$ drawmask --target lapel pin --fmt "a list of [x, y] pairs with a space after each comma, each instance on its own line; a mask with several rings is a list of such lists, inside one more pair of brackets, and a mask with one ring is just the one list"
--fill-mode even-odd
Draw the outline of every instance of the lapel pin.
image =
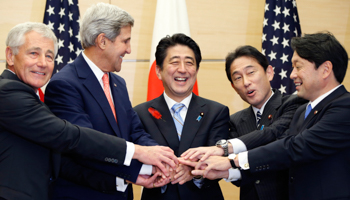
[[197, 118], [196, 120], [199, 122], [202, 118], [204, 115], [204, 113], [202, 111]]
[[315, 116], [318, 112], [316, 109], [314, 112], [314, 114]]
[[114, 87], [118, 87], [117, 86], [114, 82]]
[[272, 115], [271, 114], [269, 115], [268, 116], [269, 121], [271, 118], [272, 120]]

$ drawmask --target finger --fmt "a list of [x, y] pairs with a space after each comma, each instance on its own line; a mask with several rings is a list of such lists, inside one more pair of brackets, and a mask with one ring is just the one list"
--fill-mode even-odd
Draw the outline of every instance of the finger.
[[159, 162], [157, 163], [156, 164], [156, 165], [165, 176], [169, 176], [169, 170], [166, 170], [168, 169], [164, 166], [165, 165], [160, 162]]
[[192, 162], [194, 161], [180, 159], [179, 162], [182, 164], [187, 165], [193, 167], [195, 167], [197, 164], [197, 162]]
[[155, 174], [146, 180], [147, 182], [148, 183], [144, 185], [147, 185], [145, 187], [149, 188], [153, 188], [153, 184], [156, 180], [157, 176], [158, 178], [159, 172], [155, 172], [157, 173]]
[[167, 179], [164, 179], [161, 181], [155, 183], [154, 186], [156, 187], [160, 187], [165, 185], [169, 183], [170, 182], [169, 178], [165, 178]]
[[201, 159], [200, 157], [200, 161], [205, 161], [211, 154], [211, 152], [206, 152], [202, 157]]
[[181, 157], [186, 158], [184, 157], [188, 157], [186, 156], [192, 152], [192, 151], [193, 150], [189, 149], [187, 150], [181, 154]]
[[164, 146], [159, 146], [161, 150], [163, 150], [171, 153], [174, 154], [174, 152], [171, 148]]
[[191, 173], [193, 176], [203, 176], [204, 170], [192, 170]]
[[175, 184], [181, 181], [182, 179], [183, 181], [183, 174], [184, 173], [180, 174], [170, 183]]
[[180, 177], [184, 174], [184, 171], [182, 170], [178, 172], [174, 175], [174, 179], [178, 179]]
[[201, 167], [201, 166], [205, 165], [206, 167], [207, 163], [203, 162], [199, 161], [201, 162], [198, 162], [194, 168], [196, 169], [200, 169]]
[[195, 151], [197, 152], [192, 153], [191, 157], [190, 155], [189, 158], [191, 160], [198, 159], [198, 156], [202, 154], [200, 151]]
[[204, 168], [203, 176], [205, 179], [206, 177], [211, 169], [212, 169], [212, 165], [208, 165], [208, 166], [205, 170]]

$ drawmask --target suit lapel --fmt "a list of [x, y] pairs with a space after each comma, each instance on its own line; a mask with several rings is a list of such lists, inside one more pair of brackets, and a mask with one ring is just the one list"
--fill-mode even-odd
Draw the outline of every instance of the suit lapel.
[[239, 124], [238, 125], [239, 128], [236, 130], [240, 133], [248, 133], [252, 131], [256, 130], [256, 117], [253, 111], [252, 106], [250, 106], [250, 107], [246, 109], [242, 112], [242, 116]]
[[261, 129], [262, 125], [267, 126], [268, 126], [273, 122], [273, 118], [276, 112], [281, 105], [282, 103], [282, 95], [278, 90], [277, 92], [275, 89], [274, 94], [267, 103], [264, 109], [260, 123], [259, 127], [257, 127], [257, 129]]
[[[300, 129], [301, 130], [305, 129], [306, 125], [308, 125], [311, 119], [313, 119], [321, 110], [322, 112], [323, 107], [331, 102], [335, 99], [347, 92], [344, 86], [342, 85], [330, 94], [319, 103], [312, 109], [306, 119], [304, 120]], [[300, 118], [304, 118], [307, 104], [306, 105], [304, 108], [304, 110], [301, 115]]]
[[94, 74], [82, 56], [81, 54], [76, 60], [74, 65], [77, 71], [77, 76], [81, 79], [82, 83], [85, 87], [88, 90], [102, 110], [114, 131], [118, 137], [121, 137], [118, 126], [116, 122], [110, 106], [103, 90], [99, 82]]
[[174, 150], [175, 152], [179, 147], [179, 141], [175, 125], [173, 121], [173, 119], [166, 103], [163, 95], [161, 95], [161, 96], [157, 98], [152, 102], [151, 107], [155, 108], [162, 116], [163, 120], [157, 119], [153, 117], [152, 118], [159, 129], [160, 132], [166, 140], [170, 148]]
[[[124, 95], [124, 97], [122, 91], [121, 84], [116, 77], [116, 75], [111, 73], [110, 74], [110, 86], [114, 103], [117, 119], [120, 132], [123, 138], [130, 138], [127, 126], [130, 124], [127, 120], [129, 120], [124, 116], [127, 116], [127, 112], [124, 106], [122, 105], [125, 105], [122, 101], [123, 98], [126, 98], [127, 101], [129, 101], [129, 97]], [[114, 116], [113, 119], [114, 121]]]
[[[206, 117], [206, 113], [208, 113], [208, 108], [205, 103], [200, 100], [197, 96], [193, 94], [192, 97], [186, 116], [186, 118], [184, 122], [184, 126], [182, 132], [179, 149], [179, 155], [191, 147], [191, 145], [200, 127], [204, 120], [202, 120]], [[199, 120], [197, 120], [201, 113], [203, 113], [203, 119]]]

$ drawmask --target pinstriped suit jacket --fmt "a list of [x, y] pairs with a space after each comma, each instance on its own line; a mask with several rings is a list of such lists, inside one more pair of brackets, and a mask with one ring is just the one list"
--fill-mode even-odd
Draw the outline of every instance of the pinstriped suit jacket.
[[[259, 127], [256, 127], [256, 119], [252, 107], [247, 108], [230, 116], [230, 138], [239, 138], [246, 146], [248, 150], [252, 149], [259, 146], [267, 144], [285, 136], [284, 132], [288, 129], [291, 120], [297, 108], [306, 102], [306, 101], [294, 95], [283, 96], [279, 91], [274, 89], [274, 94], [270, 99], [266, 105], [263, 112]], [[247, 171], [242, 171], [242, 181], [233, 182], [233, 184], [241, 187], [240, 194], [240, 200], [251, 200], [258, 199], [262, 200], [269, 199], [288, 199], [288, 187], [287, 180], [288, 176], [287, 171], [279, 171], [267, 174], [263, 174], [251, 177]], [[264, 126], [263, 130], [260, 130], [263, 124]]]

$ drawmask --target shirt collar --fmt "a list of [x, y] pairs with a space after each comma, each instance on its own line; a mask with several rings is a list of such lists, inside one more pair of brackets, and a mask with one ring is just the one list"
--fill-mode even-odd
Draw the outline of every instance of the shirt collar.
[[[82, 55], [83, 57], [92, 71], [99, 82], [103, 90], [103, 83], [102, 78], [105, 73], [99, 68], [98, 68], [96, 64], [91, 61], [84, 53], [84, 52], [83, 50]], [[108, 75], [109, 77], [109, 73], [107, 73]]]
[[[169, 110], [173, 110], [171, 109], [173, 106], [173, 105], [177, 103], [177, 102], [172, 99], [164, 92], [163, 95], [164, 93], [164, 98], [167, 104]], [[192, 96], [192, 92], [191, 94], [181, 101], [180, 103], [184, 104], [186, 109], [188, 109]]]
[[265, 102], [261, 108], [259, 109], [253, 106], [252, 107], [253, 111], [256, 117], [257, 112], [260, 111], [261, 116], [262, 115], [264, 110], [264, 106], [265, 107], [267, 103], [271, 98], [274, 94], [274, 91], [271, 89], [272, 92], [270, 97], [269, 97], [267, 101], [265, 101]]
[[341, 84], [340, 84], [331, 90], [322, 95], [316, 99], [312, 102], [310, 101], [308, 104], [308, 105], [311, 104], [312, 109], [317, 106], [318, 102], [319, 103], [325, 98], [329, 95], [335, 90], [341, 86], [343, 85]]

